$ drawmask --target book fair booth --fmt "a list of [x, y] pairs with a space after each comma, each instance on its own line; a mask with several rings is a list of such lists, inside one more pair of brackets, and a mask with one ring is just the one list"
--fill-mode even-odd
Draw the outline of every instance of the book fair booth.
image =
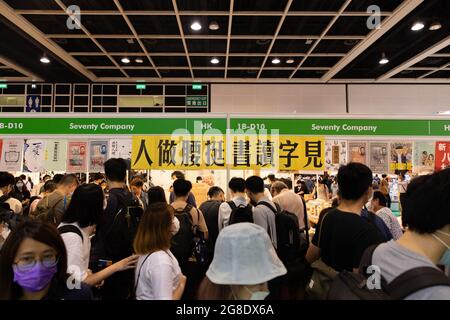
[[[330, 175], [335, 175], [340, 165], [350, 162], [359, 162], [368, 165], [375, 175], [389, 174], [393, 179], [391, 194], [394, 205], [398, 201], [395, 180], [397, 172], [408, 172], [409, 177], [443, 169], [450, 165], [450, 120], [439, 117], [401, 119], [390, 117], [380, 117], [372, 119], [354, 116], [341, 117], [299, 116], [273, 116], [234, 114], [214, 114], [198, 117], [194, 115], [167, 115], [161, 116], [120, 114], [107, 116], [62, 114], [58, 115], [10, 115], [0, 118], [0, 171], [8, 171], [16, 174], [23, 173], [31, 177], [36, 183], [46, 173], [75, 172], [88, 181], [89, 173], [103, 172], [103, 163], [109, 158], [124, 158], [130, 162], [130, 174], [145, 173], [148, 180], [168, 190], [172, 182], [171, 173], [175, 170], [186, 172], [186, 177], [194, 183], [193, 192], [199, 204], [205, 200], [209, 186], [216, 185], [227, 191], [227, 181], [234, 176], [246, 177], [256, 174], [264, 178], [269, 174], [290, 179], [294, 187], [300, 175], [309, 175], [314, 178], [326, 171]], [[310, 221], [315, 222], [321, 209], [330, 205], [330, 201], [318, 200], [307, 194], [306, 199]], [[195, 183], [198, 176], [203, 177], [203, 183]]]

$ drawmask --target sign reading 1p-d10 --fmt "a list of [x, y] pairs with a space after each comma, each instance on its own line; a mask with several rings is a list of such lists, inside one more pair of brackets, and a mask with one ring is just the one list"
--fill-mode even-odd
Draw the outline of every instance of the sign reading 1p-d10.
[[[253, 130], [257, 133], [261, 130], [267, 130], [267, 134], [271, 134], [271, 130], [278, 130], [278, 134], [309, 135], [344, 136], [416, 136], [449, 135], [444, 129], [443, 121], [437, 120], [405, 120], [383, 119], [263, 119], [260, 118], [256, 119], [231, 119], [231, 129], [246, 131], [251, 134]], [[438, 128], [432, 130], [435, 126], [442, 127], [441, 131]]]
[[132, 118], [26, 118], [0, 118], [0, 136], [6, 135], [29, 134], [66, 134], [75, 135], [79, 134], [90, 135], [124, 135], [169, 134], [178, 133], [201, 134], [211, 130], [219, 130], [223, 135], [226, 131], [226, 119], [218, 118], [143, 118], [136, 119]]

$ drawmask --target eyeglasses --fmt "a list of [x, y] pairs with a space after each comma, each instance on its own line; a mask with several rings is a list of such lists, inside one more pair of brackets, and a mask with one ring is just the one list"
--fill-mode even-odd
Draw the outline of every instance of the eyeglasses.
[[[27, 271], [33, 268], [36, 264], [38, 260], [36, 257], [30, 256], [25, 256], [16, 261], [14, 265], [21, 271]], [[58, 262], [59, 258], [56, 254], [52, 253], [47, 253], [39, 259], [41, 263], [44, 267], [50, 268], [55, 266]]]

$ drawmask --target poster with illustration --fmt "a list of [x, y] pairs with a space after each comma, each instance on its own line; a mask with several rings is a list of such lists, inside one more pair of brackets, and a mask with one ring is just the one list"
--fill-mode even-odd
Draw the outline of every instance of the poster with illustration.
[[358, 163], [367, 164], [367, 143], [363, 142], [349, 141], [348, 143], [348, 147], [349, 161], [347, 162], [356, 162]]
[[45, 169], [49, 171], [66, 171], [66, 167], [67, 163], [66, 159], [67, 155], [67, 140], [46, 140], [44, 156]]
[[414, 143], [413, 168], [415, 172], [422, 173], [430, 173], [434, 171], [435, 165], [435, 142], [431, 141], [419, 141]]
[[347, 141], [343, 140], [326, 140], [325, 145], [325, 169], [328, 171], [338, 171], [340, 166], [347, 164]]
[[45, 170], [44, 162], [45, 142], [44, 140], [30, 139], [25, 139], [24, 143], [23, 172], [41, 172]]
[[131, 159], [132, 144], [132, 140], [130, 139], [113, 139], [109, 141], [109, 158], [116, 158]]
[[108, 156], [108, 141], [90, 141], [90, 151], [89, 170], [92, 172], [103, 172], [104, 170], [104, 162], [107, 160]]
[[436, 143], [435, 150], [436, 155], [435, 164], [435, 170], [438, 171], [443, 170], [447, 168], [450, 168], [450, 141], [439, 141], [437, 142]]
[[412, 170], [412, 142], [392, 142], [390, 145], [390, 160], [389, 167], [390, 173], [394, 173], [397, 174], [401, 172], [408, 171]]
[[87, 172], [87, 142], [81, 142], [69, 141], [68, 145], [67, 162], [67, 172]]
[[0, 139], [0, 162], [2, 158], [2, 151], [3, 141], [4, 140]]
[[369, 166], [373, 173], [383, 174], [388, 172], [389, 167], [388, 154], [388, 143], [378, 142], [371, 142], [369, 146], [370, 148], [370, 157]]
[[6, 171], [11, 172], [22, 171], [23, 158], [23, 154], [24, 140], [3, 140], [2, 153], [0, 164], [0, 171]]

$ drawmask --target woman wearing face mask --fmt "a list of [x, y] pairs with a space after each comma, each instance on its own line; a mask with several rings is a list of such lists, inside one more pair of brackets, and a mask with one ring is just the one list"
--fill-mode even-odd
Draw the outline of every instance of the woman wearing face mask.
[[265, 229], [255, 224], [249, 223], [237, 223], [224, 228], [219, 234], [216, 242], [214, 258], [199, 289], [199, 300], [264, 300], [269, 294], [267, 282], [288, 272], [277, 255], [270, 239]]
[[415, 278], [415, 283], [426, 283], [430, 278], [436, 280], [432, 284], [412, 291], [402, 299], [409, 300], [450, 300], [450, 281], [438, 267], [450, 265], [450, 181], [450, 168], [430, 175], [420, 176], [412, 180], [407, 189], [403, 201], [403, 223], [407, 228], [404, 234], [396, 241], [392, 241], [379, 245], [375, 250], [372, 257], [372, 264], [378, 266], [385, 281], [389, 284], [402, 274], [413, 269], [427, 267], [419, 272]]
[[68, 263], [68, 267], [67, 272], [73, 275], [78, 281], [82, 281], [90, 285], [97, 285], [116, 272], [134, 268], [139, 256], [131, 256], [115, 263], [94, 274], [88, 269], [91, 245], [90, 236], [95, 233], [95, 228], [105, 207], [104, 196], [101, 187], [95, 184], [86, 184], [78, 187], [73, 194], [71, 201], [67, 209], [63, 215], [61, 223], [58, 228], [67, 249]]
[[78, 286], [68, 287], [67, 260], [66, 250], [63, 242], [55, 227], [36, 220], [29, 220], [20, 225], [16, 230], [11, 232], [2, 249], [2, 254], [0, 260], [0, 300], [92, 300], [92, 294], [88, 285], [82, 283]]
[[137, 300], [179, 300], [183, 294], [186, 282], [186, 277], [182, 274], [177, 260], [170, 251], [171, 241], [171, 237], [178, 232], [179, 226], [178, 220], [174, 215], [173, 208], [165, 203], [157, 203], [149, 206], [140, 223], [134, 242], [134, 248], [136, 253], [140, 255], [135, 274], [135, 291]]
[[15, 178], [15, 182], [13, 190], [10, 195], [12, 197], [18, 200], [22, 203], [22, 207], [25, 208], [29, 205], [29, 203], [31, 196], [30, 192], [28, 190], [25, 185], [24, 181], [21, 178], [17, 177], [19, 178]]

